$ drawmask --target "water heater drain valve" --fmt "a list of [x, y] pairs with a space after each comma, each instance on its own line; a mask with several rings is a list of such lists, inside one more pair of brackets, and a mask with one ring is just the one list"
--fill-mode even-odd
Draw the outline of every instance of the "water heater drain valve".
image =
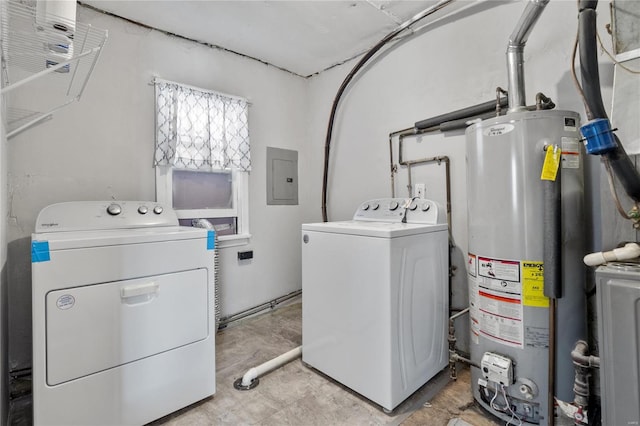
[[508, 386], [513, 383], [513, 363], [511, 359], [495, 353], [485, 352], [481, 360], [481, 369], [483, 377], [487, 380]]

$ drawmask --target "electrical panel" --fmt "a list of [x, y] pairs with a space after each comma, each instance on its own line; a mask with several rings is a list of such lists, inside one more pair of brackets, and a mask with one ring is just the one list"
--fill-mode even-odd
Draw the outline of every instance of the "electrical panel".
[[298, 152], [279, 148], [267, 147], [267, 205], [298, 205]]

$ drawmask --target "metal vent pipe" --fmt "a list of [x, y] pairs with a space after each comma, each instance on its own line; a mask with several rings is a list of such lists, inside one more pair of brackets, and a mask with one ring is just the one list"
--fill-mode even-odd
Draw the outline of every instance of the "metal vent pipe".
[[522, 111], [526, 109], [525, 87], [524, 76], [524, 48], [530, 32], [549, 1], [550, 0], [530, 0], [525, 9], [509, 40], [507, 51], [508, 89], [508, 103], [509, 107], [508, 112]]

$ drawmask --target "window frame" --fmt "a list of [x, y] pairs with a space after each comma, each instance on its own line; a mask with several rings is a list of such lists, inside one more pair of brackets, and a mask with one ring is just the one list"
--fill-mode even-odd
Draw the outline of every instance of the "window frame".
[[[232, 209], [174, 209], [178, 219], [213, 218], [221, 218], [236, 217], [236, 234], [218, 236], [218, 247], [228, 247], [249, 244], [251, 236], [249, 229], [249, 192], [250, 164], [247, 170], [242, 170], [242, 166], [238, 169], [233, 166], [229, 168], [193, 169], [170, 164], [160, 165], [155, 164], [156, 200], [173, 208], [173, 170], [183, 170], [201, 173], [214, 172], [232, 172]], [[247, 108], [251, 106], [250, 102], [245, 98], [207, 89], [154, 77], [154, 84], [163, 83], [178, 86], [184, 89], [188, 89], [246, 103]], [[157, 117], [157, 87], [156, 89], [156, 121]], [[156, 133], [156, 144], [158, 143]]]
[[[179, 219], [213, 218], [236, 217], [237, 234], [229, 235], [222, 235], [218, 237], [219, 247], [221, 248], [245, 245], [250, 242], [248, 197], [249, 193], [249, 172], [231, 169], [232, 179], [232, 201], [233, 207], [229, 209], [174, 209]], [[156, 198], [158, 202], [169, 205], [173, 208], [173, 181], [172, 177], [174, 169], [190, 171], [198, 173], [217, 172], [226, 172], [230, 170], [199, 170], [180, 168], [168, 165], [163, 166], [157, 165], [156, 170]]]

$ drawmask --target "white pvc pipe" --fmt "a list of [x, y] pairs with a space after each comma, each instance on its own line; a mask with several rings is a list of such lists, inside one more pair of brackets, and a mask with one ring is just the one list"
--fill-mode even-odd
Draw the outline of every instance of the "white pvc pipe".
[[301, 356], [302, 352], [302, 346], [298, 346], [298, 347], [287, 352], [275, 358], [248, 370], [244, 375], [242, 379], [242, 386], [248, 386], [258, 377], [283, 365]]
[[624, 247], [605, 252], [592, 253], [585, 256], [583, 260], [586, 265], [591, 266], [596, 266], [604, 264], [611, 261], [620, 261], [629, 260], [640, 257], [640, 246], [636, 243], [627, 243]]

